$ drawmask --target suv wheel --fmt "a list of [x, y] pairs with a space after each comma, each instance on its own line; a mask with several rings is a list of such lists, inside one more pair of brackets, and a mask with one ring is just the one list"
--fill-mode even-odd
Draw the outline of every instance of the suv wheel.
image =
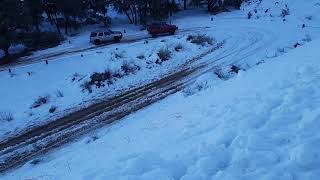
[[170, 35], [174, 35], [175, 34], [175, 30], [174, 30], [170, 32]]
[[120, 38], [121, 39], [119, 36], [115, 36], [114, 39], [115, 42], [120, 42]]
[[100, 45], [101, 43], [102, 42], [98, 39], [94, 40], [94, 42], [95, 45]]

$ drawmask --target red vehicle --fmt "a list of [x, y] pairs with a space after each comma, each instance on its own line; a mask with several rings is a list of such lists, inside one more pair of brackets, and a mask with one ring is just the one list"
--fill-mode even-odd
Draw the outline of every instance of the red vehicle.
[[165, 34], [169, 33], [171, 35], [175, 34], [175, 32], [178, 28], [177, 26], [163, 23], [158, 23], [150, 25], [147, 29], [149, 34], [150, 34], [154, 37], [155, 37], [160, 34]]

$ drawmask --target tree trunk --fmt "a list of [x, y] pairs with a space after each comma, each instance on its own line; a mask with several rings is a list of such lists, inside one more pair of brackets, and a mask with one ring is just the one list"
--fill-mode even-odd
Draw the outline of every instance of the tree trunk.
[[45, 11], [46, 14], [51, 25], [53, 25], [53, 22], [51, 14], [47, 11]]
[[184, 10], [188, 9], [187, 8], [187, 0], [184, 0]]
[[134, 12], [135, 20], [135, 24], [136, 26], [138, 22], [137, 15], [137, 11], [136, 6]]
[[147, 24], [147, 17], [148, 7], [148, 3], [145, 4], [144, 13], [144, 23]]
[[131, 24], [135, 24], [136, 20], [135, 21], [134, 11], [133, 7], [128, 8], [130, 9], [131, 18], [133, 23]]
[[65, 34], [67, 35], [68, 34], [68, 30], [69, 18], [68, 16], [65, 16]]
[[171, 1], [169, 5], [169, 12], [170, 18], [173, 14], [173, 5], [174, 1]]
[[35, 23], [36, 31], [39, 32], [40, 32], [40, 19], [37, 17], [35, 17]]
[[4, 58], [5, 57], [6, 58], [10, 55], [9, 52], [9, 48], [7, 47], [6, 46], [3, 50], [5, 54]]
[[130, 16], [126, 10], [124, 11], [131, 25], [132, 23], [133, 25], [133, 22]]
[[213, 0], [208, 0], [208, 11], [210, 12], [212, 9]]
[[55, 19], [53, 19], [54, 24], [55, 24], [59, 35], [61, 35], [60, 27], [59, 26], [57, 18], [57, 16], [55, 13]]

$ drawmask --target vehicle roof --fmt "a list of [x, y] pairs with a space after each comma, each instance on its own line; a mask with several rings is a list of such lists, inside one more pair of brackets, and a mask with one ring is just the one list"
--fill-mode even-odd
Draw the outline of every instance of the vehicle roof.
[[95, 30], [90, 33], [95, 33], [106, 32], [106, 31], [110, 32], [112, 30], [108, 29], [102, 29], [98, 30]]

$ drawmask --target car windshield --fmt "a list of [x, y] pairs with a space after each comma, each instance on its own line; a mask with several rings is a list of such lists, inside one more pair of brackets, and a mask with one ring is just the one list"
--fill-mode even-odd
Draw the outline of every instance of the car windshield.
[[112, 35], [113, 31], [109, 29], [109, 31]]

